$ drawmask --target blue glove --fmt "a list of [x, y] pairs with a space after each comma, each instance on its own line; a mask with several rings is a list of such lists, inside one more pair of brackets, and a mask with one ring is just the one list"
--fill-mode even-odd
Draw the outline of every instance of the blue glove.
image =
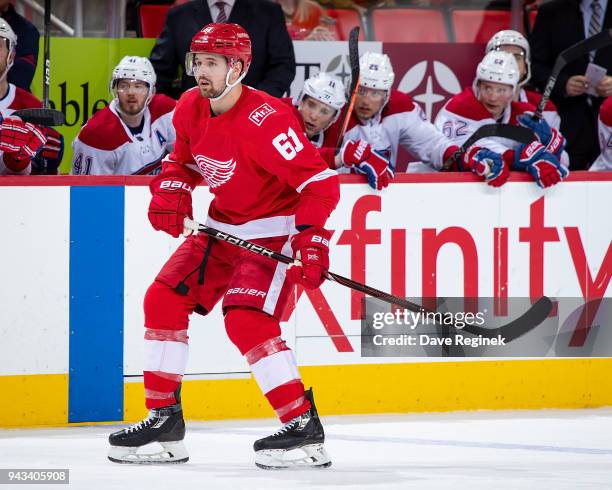
[[357, 172], [366, 175], [369, 186], [376, 190], [381, 190], [389, 185], [390, 181], [395, 177], [394, 169], [389, 160], [387, 159], [374, 149], [367, 159], [355, 165], [354, 167]]
[[554, 185], [565, 179], [569, 175], [569, 171], [562, 165], [555, 156], [550, 153], [546, 152], [541, 155], [539, 159], [527, 167], [527, 170], [536, 182], [539, 187], [546, 188]]
[[534, 120], [531, 113], [526, 113], [518, 116], [518, 124], [533, 131], [540, 142], [544, 146], [546, 151], [553, 154], [559, 160], [566, 144], [566, 139], [555, 129], [550, 127], [544, 118]]
[[477, 147], [473, 147], [463, 155], [462, 169], [469, 169], [475, 174], [484, 179], [488, 185], [495, 187], [499, 187], [507, 181], [509, 176], [509, 167], [501, 155], [485, 148]]

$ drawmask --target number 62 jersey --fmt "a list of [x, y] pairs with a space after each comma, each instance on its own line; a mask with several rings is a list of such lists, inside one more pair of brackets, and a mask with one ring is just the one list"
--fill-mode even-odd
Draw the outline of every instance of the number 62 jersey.
[[214, 198], [208, 210], [208, 225], [247, 239], [293, 234], [296, 225], [304, 224], [322, 226], [339, 199], [337, 172], [329, 168], [313, 145], [307, 140], [290, 108], [278, 99], [243, 84], [241, 95], [232, 108], [220, 115], [211, 114], [209, 99], [202, 97], [196, 87], [185, 92], [179, 101], [173, 119], [176, 135], [174, 150], [164, 161], [170, 164], [183, 164], [200, 174], [206, 182]]

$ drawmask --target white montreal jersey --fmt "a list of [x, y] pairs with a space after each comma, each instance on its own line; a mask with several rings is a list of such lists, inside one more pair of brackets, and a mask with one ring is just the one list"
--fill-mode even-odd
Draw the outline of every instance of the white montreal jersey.
[[423, 112], [412, 100], [409, 95], [392, 89], [389, 101], [382, 112], [363, 123], [358, 122], [353, 111], [349, 125], [349, 129], [346, 133], [343, 141], [361, 139], [366, 141], [376, 150], [390, 160], [393, 167], [397, 167], [398, 146], [400, 145], [423, 161], [438, 170], [442, 167], [445, 152], [453, 144], [431, 124], [427, 121]]
[[[481, 126], [498, 123], [518, 125], [518, 115], [535, 112], [535, 107], [529, 103], [512, 101], [498, 120], [493, 119], [490, 113], [476, 97], [471, 87], [466, 87], [462, 92], [452, 97], [437, 114], [435, 121], [435, 126], [456, 144], [460, 146]], [[516, 141], [503, 138], [483, 138], [474, 144], [501, 154], [510, 149], [514, 150], [520, 145]], [[569, 159], [565, 150], [561, 158], [561, 163], [568, 167]]]
[[83, 127], [73, 142], [73, 152], [72, 173], [76, 175], [149, 175], [159, 173], [162, 158], [172, 151], [175, 141], [175, 131], [171, 121], [177, 101], [160, 94], [154, 96], [143, 112], [144, 119], [140, 133], [134, 134], [117, 113], [115, 100], [108, 106], [94, 114]]
[[591, 171], [612, 171], [612, 97], [610, 97], [605, 100], [600, 109], [598, 125], [598, 133], [601, 153], [589, 169]]
[[[0, 113], [3, 118], [11, 115], [15, 110], [29, 108], [38, 108], [42, 107], [42, 103], [34, 96], [30, 93], [9, 83], [7, 93], [0, 101]], [[31, 172], [31, 164], [21, 171], [16, 172], [6, 168], [3, 158], [3, 152], [0, 150], [0, 175], [29, 175]]]

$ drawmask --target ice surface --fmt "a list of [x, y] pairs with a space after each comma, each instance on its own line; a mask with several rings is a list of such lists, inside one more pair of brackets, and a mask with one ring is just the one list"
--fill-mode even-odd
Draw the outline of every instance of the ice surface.
[[[113, 464], [106, 459], [108, 434], [120, 425], [88, 426], [48, 429], [0, 430], [1, 468], [70, 468], [70, 485], [50, 488], [91, 489], [164, 489], [168, 490], [249, 489], [309, 489], [450, 489], [454, 490], [551, 489], [612, 489], [612, 409], [481, 412], [374, 416], [323, 417], [327, 438], [326, 447], [333, 460], [332, 468], [319, 470], [265, 471], [254, 467], [252, 445], [254, 440], [277, 429], [276, 421], [187, 422], [188, 431], [185, 443], [190, 453], [189, 464], [168, 466], [134, 466]], [[40, 485], [14, 485], [16, 489], [41, 488]]]

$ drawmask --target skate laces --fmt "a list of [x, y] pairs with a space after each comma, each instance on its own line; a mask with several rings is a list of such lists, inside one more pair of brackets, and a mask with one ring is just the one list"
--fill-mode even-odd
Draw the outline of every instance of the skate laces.
[[126, 433], [134, 432], [142, 429], [150, 425], [157, 416], [153, 411], [150, 411], [148, 417], [133, 425], [125, 429]]
[[292, 419], [283, 426], [272, 435], [273, 436], [281, 435], [285, 433], [294, 428], [300, 424], [304, 418], [309, 419], [309, 411], [306, 412]]

